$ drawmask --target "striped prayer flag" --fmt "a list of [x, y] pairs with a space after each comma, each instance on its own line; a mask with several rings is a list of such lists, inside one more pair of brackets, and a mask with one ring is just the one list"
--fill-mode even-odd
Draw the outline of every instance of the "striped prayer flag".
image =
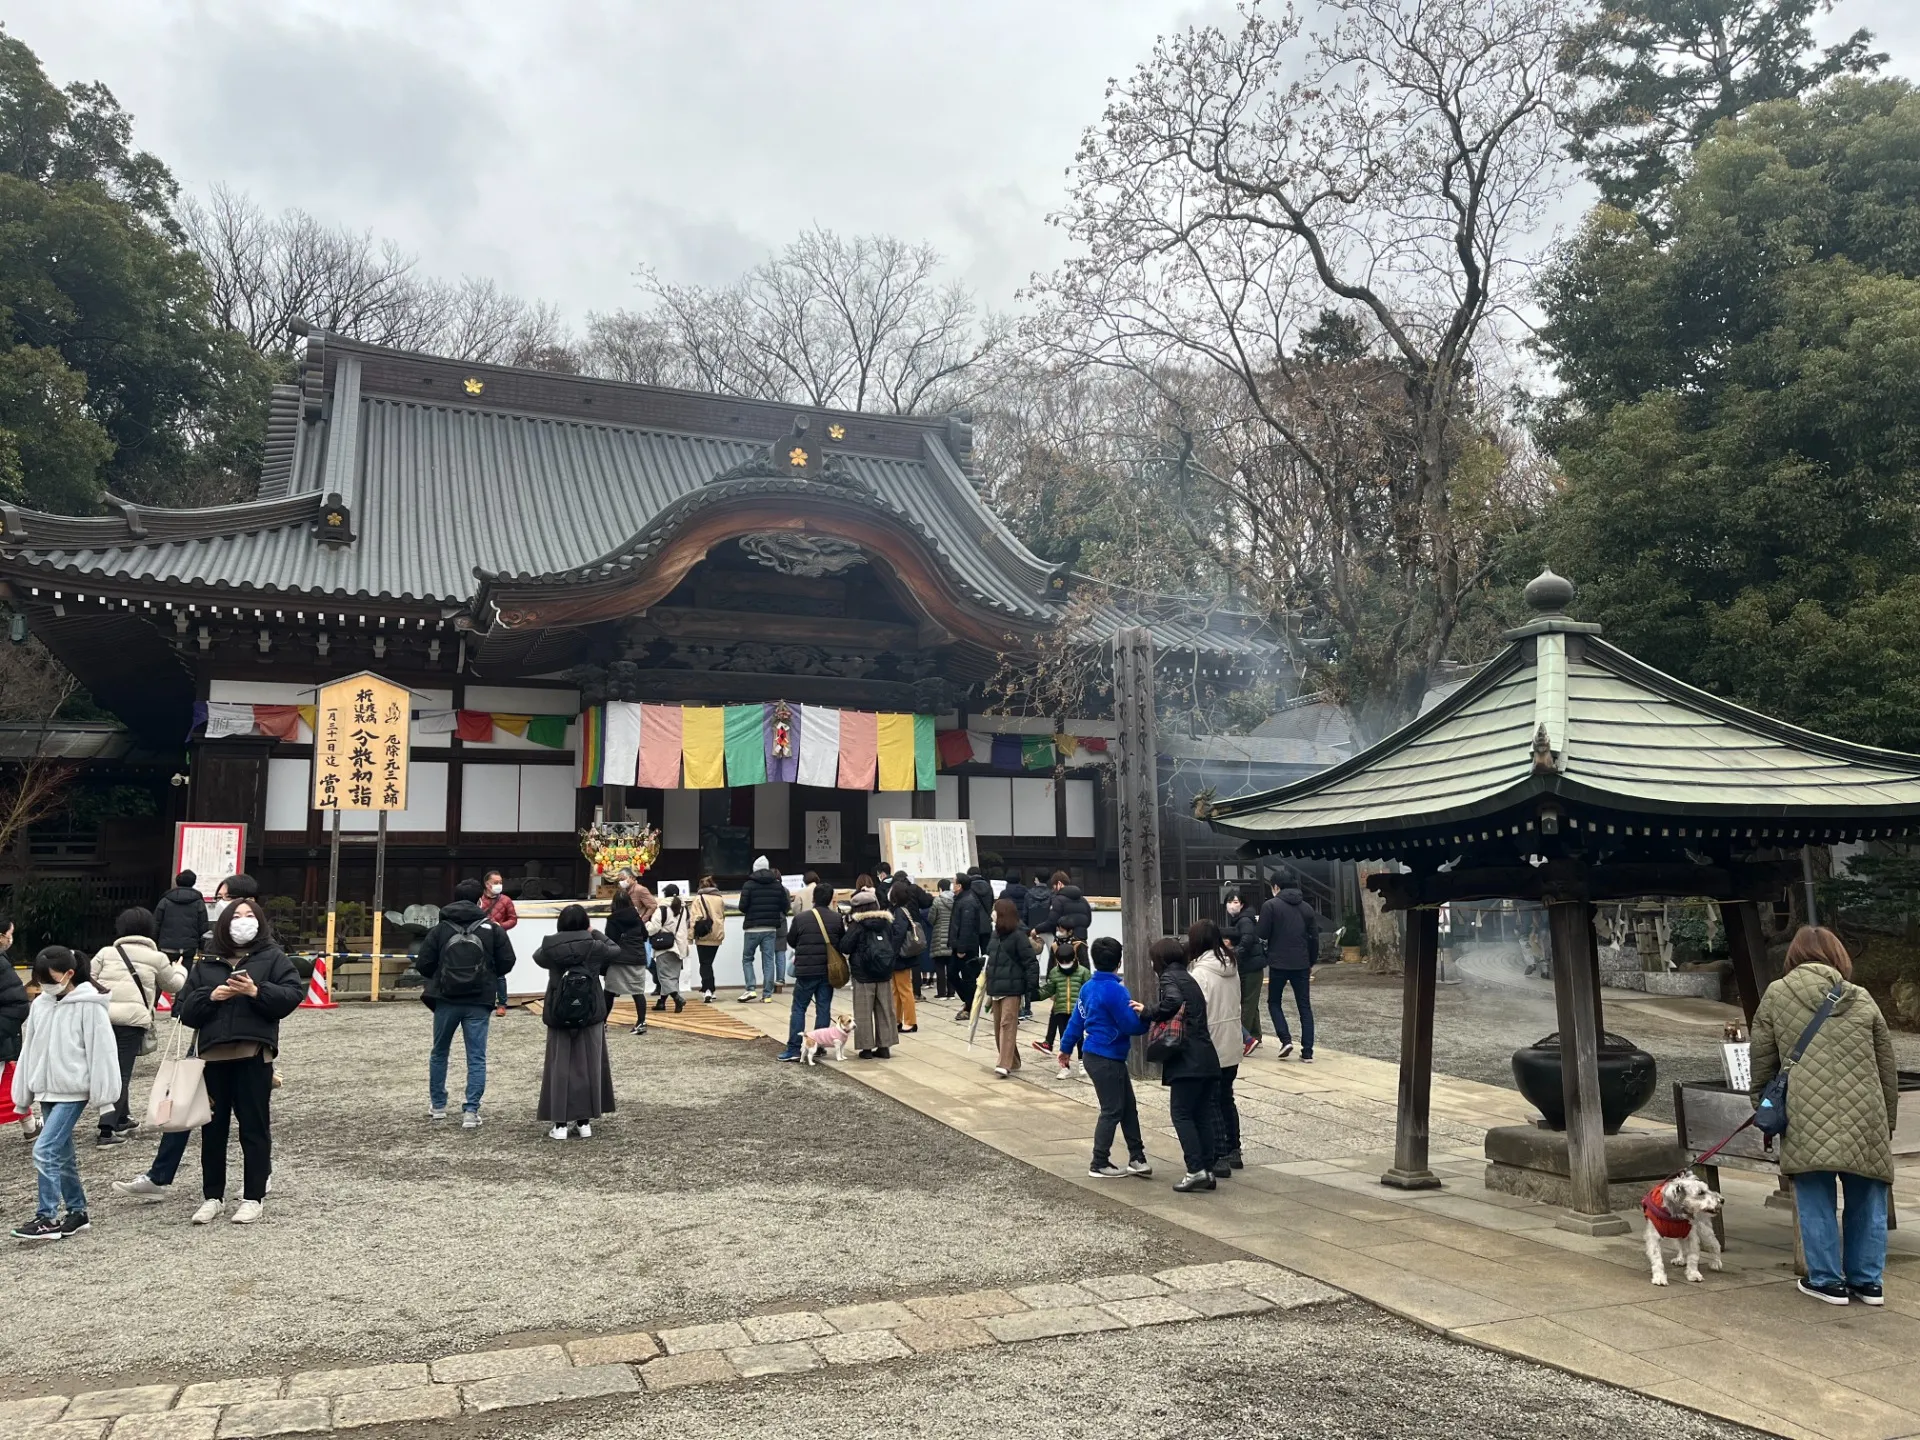
[[580, 717], [578, 756], [579, 768], [577, 785], [584, 788], [604, 785], [606, 706], [598, 705], [583, 708]]

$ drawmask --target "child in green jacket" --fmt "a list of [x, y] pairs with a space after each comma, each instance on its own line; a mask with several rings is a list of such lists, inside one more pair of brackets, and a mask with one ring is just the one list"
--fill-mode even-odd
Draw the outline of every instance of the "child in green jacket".
[[[1085, 943], [1075, 939], [1071, 929], [1056, 931], [1056, 940], [1051, 952], [1049, 970], [1039, 989], [1037, 998], [1053, 1000], [1045, 1039], [1032, 1042], [1035, 1049], [1053, 1055], [1056, 1038], [1065, 1031], [1081, 987], [1092, 975]], [[1060, 1055], [1060, 1070], [1064, 1075], [1071, 1061], [1070, 1053]]]

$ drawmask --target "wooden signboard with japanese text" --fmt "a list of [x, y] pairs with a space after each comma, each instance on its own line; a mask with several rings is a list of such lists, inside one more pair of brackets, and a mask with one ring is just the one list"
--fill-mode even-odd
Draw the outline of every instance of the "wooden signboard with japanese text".
[[406, 809], [411, 709], [411, 691], [367, 672], [319, 687], [314, 732], [313, 807], [323, 811], [393, 811]]

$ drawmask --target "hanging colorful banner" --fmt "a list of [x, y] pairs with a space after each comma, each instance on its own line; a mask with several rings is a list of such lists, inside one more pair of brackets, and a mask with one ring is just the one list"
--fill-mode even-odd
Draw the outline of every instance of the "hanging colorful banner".
[[641, 744], [635, 784], [642, 787], [668, 789], [677, 789], [680, 785], [682, 754], [682, 709], [678, 706], [641, 705]]
[[881, 713], [876, 718], [876, 733], [879, 789], [883, 791], [904, 791], [916, 788], [916, 775], [914, 755], [914, 718], [911, 714]]
[[684, 763], [684, 787], [691, 790], [725, 788], [725, 711], [716, 707], [685, 707], [681, 710]]
[[877, 717], [873, 712], [840, 711], [838, 786], [844, 789], [871, 790], [876, 786], [878, 752]]
[[726, 784], [731, 787], [745, 787], [767, 783], [767, 707], [763, 704], [728, 705], [724, 710], [724, 743]]
[[838, 785], [841, 731], [841, 711], [826, 707], [804, 705], [801, 709], [801, 733], [797, 780], [800, 785], [830, 788]]

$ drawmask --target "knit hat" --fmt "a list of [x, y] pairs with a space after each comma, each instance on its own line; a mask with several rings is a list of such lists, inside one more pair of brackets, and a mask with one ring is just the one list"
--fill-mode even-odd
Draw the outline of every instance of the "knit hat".
[[854, 893], [851, 897], [851, 904], [856, 907], [870, 907], [877, 904], [876, 893], [871, 889], [863, 889]]
[[754, 871], [771, 869], [769, 861], [766, 856], [760, 856], [755, 858], [753, 865]]

